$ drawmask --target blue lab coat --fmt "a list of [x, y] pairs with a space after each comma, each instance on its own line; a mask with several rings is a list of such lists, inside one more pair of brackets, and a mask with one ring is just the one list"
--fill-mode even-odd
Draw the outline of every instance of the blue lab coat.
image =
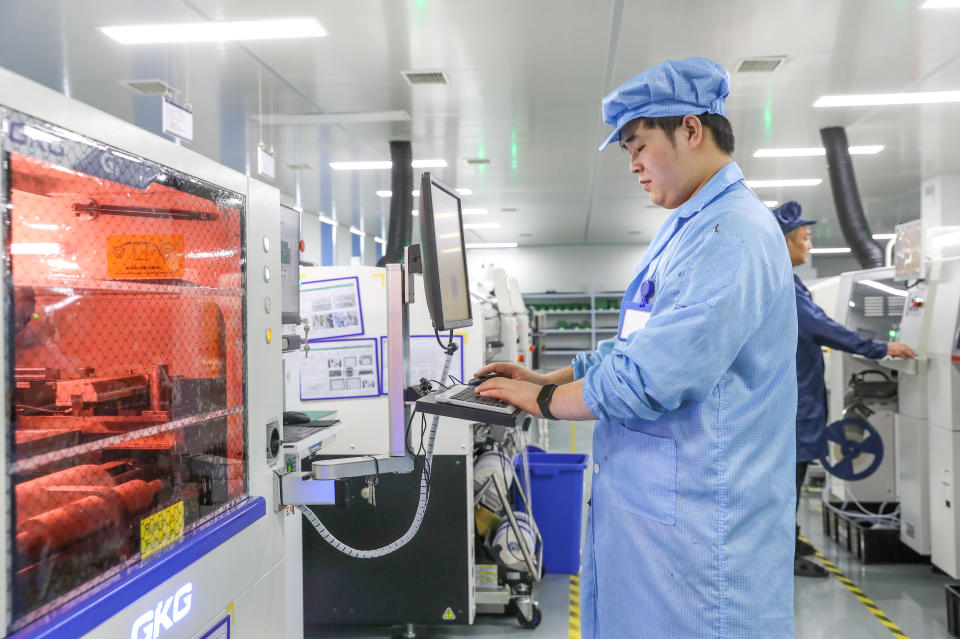
[[798, 391], [798, 400], [796, 430], [797, 462], [810, 461], [824, 457], [828, 451], [826, 435], [827, 413], [827, 400], [824, 373], [824, 360], [820, 347], [824, 346], [877, 359], [886, 356], [887, 344], [863, 338], [828, 317], [822, 309], [814, 303], [810, 293], [798, 277], [794, 276], [798, 322], [798, 339], [796, 360]]
[[601, 343], [596, 352], [579, 354], [573, 362], [576, 378], [582, 378], [586, 406], [599, 418], [594, 431], [593, 480], [581, 579], [581, 628], [584, 639], [645, 638], [784, 638], [793, 636], [793, 592], [796, 371], [796, 311], [790, 263], [783, 235], [768, 208], [744, 185], [740, 167], [731, 162], [666, 220], [644, 256], [623, 301], [638, 300], [641, 281], [654, 280], [652, 314], [645, 327], [621, 342], [617, 337]]

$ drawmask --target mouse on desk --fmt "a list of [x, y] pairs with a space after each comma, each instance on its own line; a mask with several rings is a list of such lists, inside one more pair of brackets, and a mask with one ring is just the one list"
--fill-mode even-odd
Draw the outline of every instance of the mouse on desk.
[[283, 425], [290, 425], [307, 423], [311, 421], [310, 416], [303, 412], [297, 411], [284, 411], [283, 416]]
[[476, 387], [489, 380], [500, 376], [495, 373], [490, 373], [481, 377], [475, 377], [471, 379], [466, 384], [470, 386]]

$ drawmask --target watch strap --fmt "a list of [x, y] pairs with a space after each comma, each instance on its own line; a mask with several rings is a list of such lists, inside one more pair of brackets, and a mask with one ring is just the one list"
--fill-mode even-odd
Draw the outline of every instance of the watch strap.
[[543, 416], [548, 419], [554, 420], [558, 419], [550, 412], [549, 408], [553, 393], [554, 393], [558, 385], [554, 384], [546, 384], [541, 389], [537, 399], [537, 403]]

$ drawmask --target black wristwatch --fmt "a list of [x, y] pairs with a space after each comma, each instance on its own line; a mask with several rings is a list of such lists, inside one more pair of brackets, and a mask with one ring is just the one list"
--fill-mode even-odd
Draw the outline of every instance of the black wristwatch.
[[544, 418], [553, 420], [558, 419], [550, 412], [549, 407], [553, 394], [557, 388], [557, 384], [548, 384], [543, 386], [538, 395], [537, 403]]

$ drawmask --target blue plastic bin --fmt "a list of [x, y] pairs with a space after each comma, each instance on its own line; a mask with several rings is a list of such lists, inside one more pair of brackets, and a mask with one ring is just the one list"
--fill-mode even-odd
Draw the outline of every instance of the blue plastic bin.
[[[543, 561], [545, 573], [578, 574], [580, 569], [580, 557], [583, 492], [583, 472], [587, 465], [588, 454], [539, 453], [529, 452], [529, 457], [533, 515], [543, 539]], [[522, 462], [519, 456], [515, 459], [517, 477], [523, 483]], [[515, 497], [519, 506], [519, 497]]]

